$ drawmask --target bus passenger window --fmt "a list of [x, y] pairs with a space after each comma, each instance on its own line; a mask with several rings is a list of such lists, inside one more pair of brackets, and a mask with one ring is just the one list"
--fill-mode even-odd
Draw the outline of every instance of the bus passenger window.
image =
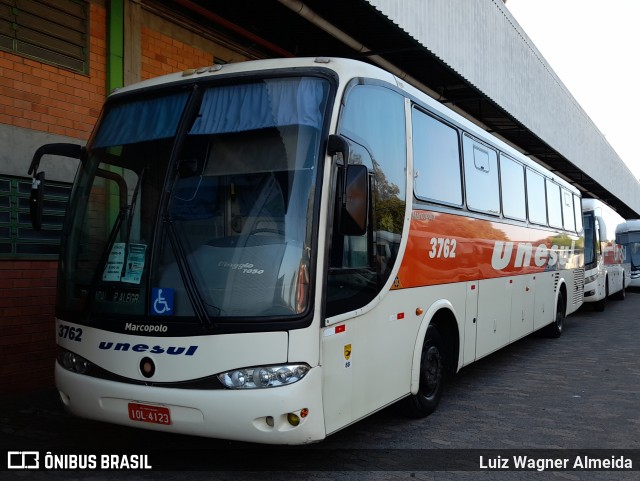
[[500, 214], [499, 191], [497, 161], [497, 152], [465, 135], [463, 141], [465, 181], [467, 201], [467, 206], [471, 209], [496, 215]]
[[415, 195], [419, 198], [458, 206], [462, 205], [461, 179], [458, 134], [456, 130], [417, 109], [413, 109], [412, 117], [413, 133], [413, 150], [415, 177], [414, 185]]
[[501, 154], [500, 158], [501, 178], [502, 205], [503, 213], [506, 217], [519, 220], [526, 220], [525, 182], [524, 169], [522, 165], [507, 157]]
[[547, 225], [546, 199], [545, 194], [545, 186], [544, 177], [530, 169], [526, 168], [527, 192], [527, 200], [529, 216], [529, 220], [534, 223], [543, 225]]
[[573, 197], [574, 201], [573, 206], [574, 204], [574, 209], [576, 225], [576, 231], [578, 232], [582, 231], [583, 227], [582, 220], [583, 220], [582, 211], [582, 205], [580, 197], [574, 194]]
[[563, 200], [562, 204], [562, 208], [564, 224], [564, 228], [567, 230], [574, 231], [576, 228], [574, 216], [573, 196], [570, 192], [563, 188], [562, 191], [562, 196]]
[[560, 193], [560, 186], [548, 179], [546, 179], [547, 197], [547, 202], [549, 225], [559, 228], [563, 228], [562, 215], [562, 211]]

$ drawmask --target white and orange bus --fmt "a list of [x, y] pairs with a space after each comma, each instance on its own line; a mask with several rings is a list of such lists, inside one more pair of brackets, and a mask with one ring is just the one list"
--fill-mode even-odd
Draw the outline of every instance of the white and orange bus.
[[58, 282], [56, 320], [59, 354], [55, 368], [57, 389], [65, 406], [76, 415], [135, 427], [254, 442], [296, 444], [317, 441], [398, 400], [412, 416], [428, 416], [440, 401], [445, 376], [539, 329], [559, 337], [565, 316], [575, 311], [583, 302], [583, 244], [580, 194], [574, 187], [454, 112], [386, 71], [354, 60], [317, 58], [259, 61], [215, 66], [166, 76], [123, 88], [110, 96], [87, 146], [47, 145], [39, 149], [29, 170], [36, 175], [33, 216], [38, 220], [38, 164], [45, 153], [81, 158], [65, 222]]
[[630, 268], [629, 261], [625, 259], [625, 248], [618, 240], [617, 231], [620, 225], [625, 222], [621, 216], [605, 203], [596, 199], [584, 198], [582, 202], [585, 245], [584, 251], [585, 257], [585, 270], [584, 303], [592, 303], [594, 310], [601, 312], [605, 310], [607, 300], [610, 296], [615, 299], [624, 300], [630, 279]]
[[627, 281], [626, 285], [630, 287], [640, 287], [640, 219], [631, 219], [619, 224], [616, 229], [616, 242], [623, 247], [624, 257], [624, 265], [627, 276]]

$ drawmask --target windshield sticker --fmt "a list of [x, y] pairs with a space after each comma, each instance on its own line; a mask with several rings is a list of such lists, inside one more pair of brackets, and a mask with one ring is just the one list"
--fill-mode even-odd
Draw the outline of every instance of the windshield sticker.
[[174, 289], [168, 288], [152, 288], [152, 298], [150, 314], [152, 315], [165, 316], [173, 314], [174, 292]]
[[103, 281], [112, 281], [119, 282], [124, 264], [124, 260], [126, 243], [114, 243], [111, 250], [102, 278]]
[[125, 273], [121, 280], [123, 282], [136, 284], [140, 284], [145, 262], [145, 255], [147, 246], [144, 244], [129, 244], [129, 249], [127, 257], [127, 261], [125, 267]]

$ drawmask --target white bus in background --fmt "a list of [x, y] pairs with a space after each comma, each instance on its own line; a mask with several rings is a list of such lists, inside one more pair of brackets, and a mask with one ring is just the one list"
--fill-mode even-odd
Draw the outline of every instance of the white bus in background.
[[617, 240], [616, 234], [618, 226], [626, 222], [621, 216], [605, 203], [595, 199], [588, 199], [583, 198], [582, 202], [585, 243], [585, 264], [584, 303], [592, 303], [596, 311], [604, 311], [607, 300], [610, 296], [620, 300], [624, 300], [628, 281], [628, 265], [625, 261], [624, 248]]
[[[426, 416], [437, 407], [447, 375], [538, 329], [558, 338], [565, 318], [582, 304], [584, 268], [580, 193], [573, 186], [392, 74], [365, 63], [343, 59], [271, 59], [218, 66], [165, 76], [121, 89], [110, 96], [87, 147], [48, 145], [39, 149], [30, 170], [41, 181], [37, 168], [43, 153], [82, 158], [66, 217], [58, 279], [56, 384], [65, 407], [78, 416], [150, 429], [264, 443], [296, 444], [317, 441], [399, 400], [410, 415]], [[32, 216], [39, 220], [36, 187]]]
[[623, 246], [624, 250], [625, 267], [629, 269], [628, 283], [627, 286], [634, 287], [640, 287], [640, 219], [629, 220], [617, 226], [616, 235], [616, 239], [619, 244]]

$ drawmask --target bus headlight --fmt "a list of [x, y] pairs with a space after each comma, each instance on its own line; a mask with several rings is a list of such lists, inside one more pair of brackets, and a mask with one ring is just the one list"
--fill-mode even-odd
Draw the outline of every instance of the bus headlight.
[[598, 278], [598, 274], [596, 273], [595, 275], [589, 276], [584, 279], [584, 283], [585, 285], [593, 282]]
[[218, 379], [223, 383], [225, 387], [232, 389], [251, 389], [277, 387], [292, 384], [300, 380], [307, 374], [310, 368], [307, 364], [287, 364], [285, 365], [259, 366], [255, 367], [238, 369], [218, 374]]
[[90, 368], [92, 364], [87, 360], [81, 356], [69, 351], [60, 348], [58, 352], [57, 359], [59, 364], [64, 368], [69, 371], [80, 374], [85, 374]]

